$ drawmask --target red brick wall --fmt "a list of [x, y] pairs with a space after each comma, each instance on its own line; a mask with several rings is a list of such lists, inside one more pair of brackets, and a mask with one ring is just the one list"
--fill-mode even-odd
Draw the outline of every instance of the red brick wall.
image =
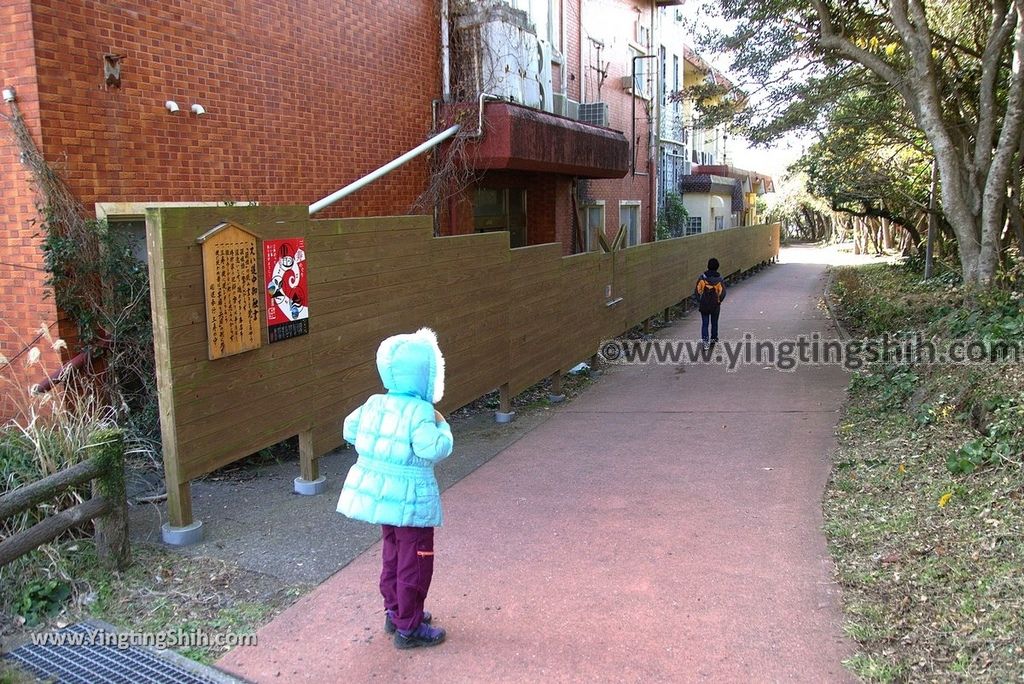
[[[583, 10], [584, 32], [584, 67], [587, 85], [585, 94], [592, 100], [596, 100], [595, 74], [590, 67], [597, 54], [592, 52], [588, 35], [604, 41], [606, 47], [601, 53], [601, 62], [607, 62], [607, 77], [601, 85], [600, 99], [609, 105], [609, 126], [624, 133], [628, 140], [635, 135], [631, 145], [631, 155], [637, 139], [635, 171], [637, 175], [628, 174], [622, 179], [589, 181], [589, 197], [606, 201], [606, 231], [611, 238], [617, 233], [619, 225], [619, 201], [641, 201], [640, 217], [642, 241], [651, 241], [651, 183], [656, 177], [656, 167], [649, 160], [649, 131], [644, 99], [637, 98], [635, 104], [636, 131], [630, 123], [634, 116], [633, 97], [622, 88], [621, 77], [630, 75], [631, 68], [628, 45], [636, 43], [635, 27], [638, 16], [648, 29], [651, 24], [652, 3], [642, 0], [581, 0], [584, 4]], [[659, 68], [657, 59], [647, 59], [645, 67], [653, 73]], [[653, 45], [646, 48], [650, 54], [657, 54]]]
[[[434, 2], [395, 0], [270, 0], [244, 3], [129, 1], [108, 4], [81, 0], [7, 0], [0, 9], [0, 81], [17, 86], [19, 100], [48, 160], [55, 162], [89, 211], [95, 202], [255, 200], [261, 203], [312, 203], [424, 141], [431, 124], [431, 100], [439, 95], [439, 21]], [[34, 215], [33, 200], [16, 153], [3, 139], [0, 162], [0, 272], [8, 286], [0, 335], [0, 353], [11, 357], [20, 340], [30, 340], [41, 323], [53, 323], [56, 315], [52, 301], [42, 298], [42, 257], [29, 222]], [[419, 158], [344, 200], [322, 215], [370, 216], [406, 213], [425, 185], [426, 157]], [[107, 52], [123, 55], [120, 89], [104, 86], [103, 57]], [[202, 104], [208, 114], [199, 118], [188, 112], [192, 103]], [[173, 115], [164, 108], [165, 100], [175, 100], [182, 110]]]
[[[53, 299], [47, 297], [37, 226], [32, 223], [35, 216], [35, 200], [28, 171], [20, 162], [20, 149], [13, 143], [9, 122], [0, 120], [0, 224], [0, 277], [4, 290], [3, 312], [0, 316], [0, 355], [10, 363], [0, 362], [0, 416], [10, 415], [10, 408], [6, 402], [16, 394], [10, 384], [28, 379], [39, 381], [42, 367], [54, 368], [60, 360], [44, 339], [39, 341], [42, 365], [26, 368], [29, 347], [36, 341], [41, 325], [54, 323], [56, 315]], [[38, 95], [35, 86], [35, 56], [33, 51], [30, 0], [10, 0], [0, 5], [0, 86], [13, 87], [17, 94], [17, 105], [36, 144], [40, 144]], [[0, 112], [9, 117], [16, 110], [9, 105], [0, 101]], [[56, 325], [51, 332], [56, 336]]]
[[[423, 141], [430, 126], [430, 101], [439, 94], [438, 21], [432, 3], [397, 0], [329, 2], [314, 0], [268, 0], [263, 2], [225, 3], [208, 0], [187, 3], [141, 2], [99, 3], [78, 0], [35, 0], [35, 28], [46, 153], [53, 160], [65, 156], [69, 179], [86, 204], [96, 201], [255, 200], [265, 203], [305, 203], [317, 200]], [[404, 213], [423, 188], [426, 164], [422, 157], [342, 202], [335, 213], [356, 216]], [[103, 86], [103, 54], [124, 54], [121, 88]], [[208, 113], [200, 118], [188, 113], [191, 103], [200, 103]], [[182, 111], [172, 115], [164, 107], [165, 100], [176, 100]]]
[[565, 33], [566, 41], [565, 51], [567, 58], [567, 77], [566, 84], [568, 97], [578, 102], [581, 101], [581, 86], [582, 80], [580, 70], [580, 40], [581, 36], [580, 13], [582, 0], [561, 0], [564, 8]]

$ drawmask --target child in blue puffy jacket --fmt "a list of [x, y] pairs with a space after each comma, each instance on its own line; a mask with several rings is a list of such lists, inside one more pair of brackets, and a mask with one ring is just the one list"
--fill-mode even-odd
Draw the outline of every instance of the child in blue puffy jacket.
[[443, 398], [444, 362], [434, 332], [425, 328], [413, 334], [395, 335], [382, 341], [375, 360], [387, 394], [375, 394], [344, 419], [343, 438], [355, 447], [359, 457], [348, 474], [336, 509], [346, 516], [382, 526], [383, 560], [380, 587], [386, 609], [385, 631], [395, 633], [394, 642], [397, 648], [437, 645], [445, 640], [445, 630], [430, 626], [431, 615], [423, 609], [433, 573], [433, 528], [442, 524], [439, 488], [433, 472], [433, 465], [452, 454], [453, 440], [450, 426], [432, 404]]

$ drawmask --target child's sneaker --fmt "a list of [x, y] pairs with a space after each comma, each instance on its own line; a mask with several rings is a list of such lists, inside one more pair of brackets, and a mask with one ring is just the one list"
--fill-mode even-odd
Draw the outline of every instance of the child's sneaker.
[[709, 341], [704, 341], [703, 344], [703, 350], [707, 352], [710, 348], [711, 344]]
[[442, 643], [445, 639], [446, 633], [444, 629], [432, 627], [424, 622], [420, 622], [422, 623], [414, 630], [410, 632], [396, 631], [394, 638], [394, 643], [397, 649], [405, 649], [423, 646], [434, 646]]
[[[384, 629], [387, 634], [392, 634], [396, 632], [396, 627], [392, 620], [391, 611], [385, 610], [386, 613]], [[432, 616], [429, 612], [424, 610], [422, 614], [421, 622], [428, 624], [432, 622]]]

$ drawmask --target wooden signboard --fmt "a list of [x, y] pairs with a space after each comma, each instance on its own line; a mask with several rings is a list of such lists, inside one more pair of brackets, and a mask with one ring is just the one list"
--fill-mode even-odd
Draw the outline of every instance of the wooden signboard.
[[213, 360], [255, 349], [261, 346], [259, 301], [261, 296], [258, 270], [258, 237], [238, 225], [229, 222], [220, 224], [197, 239], [202, 247], [209, 359]]

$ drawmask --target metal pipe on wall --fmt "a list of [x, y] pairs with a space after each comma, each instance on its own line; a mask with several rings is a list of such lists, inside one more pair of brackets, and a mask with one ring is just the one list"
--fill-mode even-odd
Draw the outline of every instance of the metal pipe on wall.
[[350, 194], [389, 173], [393, 170], [437, 145], [455, 134], [460, 130], [461, 126], [456, 124], [429, 139], [420, 145], [363, 177], [326, 197], [308, 206], [310, 216]]
[[630, 165], [631, 171], [631, 175], [636, 176], [636, 97], [637, 99], [636, 66], [637, 60], [648, 59], [656, 59], [657, 55], [648, 55], [633, 56], [631, 60], [631, 76], [633, 87], [631, 117], [631, 138], [630, 143], [632, 148]]
[[[657, 202], [659, 177], [657, 159], [657, 151], [660, 147], [657, 141], [660, 135], [661, 119], [661, 101], [662, 75], [659, 62], [656, 57], [654, 66], [656, 76], [653, 80], [654, 86], [652, 95], [653, 101], [653, 118], [649, 121], [648, 142], [649, 149], [648, 160], [649, 186], [649, 226], [652, 242], [655, 237], [655, 229], [657, 218]], [[657, 36], [656, 31], [658, 12], [656, 3], [652, 1], [651, 6], [650, 39], [651, 45], [647, 47], [657, 55]]]

